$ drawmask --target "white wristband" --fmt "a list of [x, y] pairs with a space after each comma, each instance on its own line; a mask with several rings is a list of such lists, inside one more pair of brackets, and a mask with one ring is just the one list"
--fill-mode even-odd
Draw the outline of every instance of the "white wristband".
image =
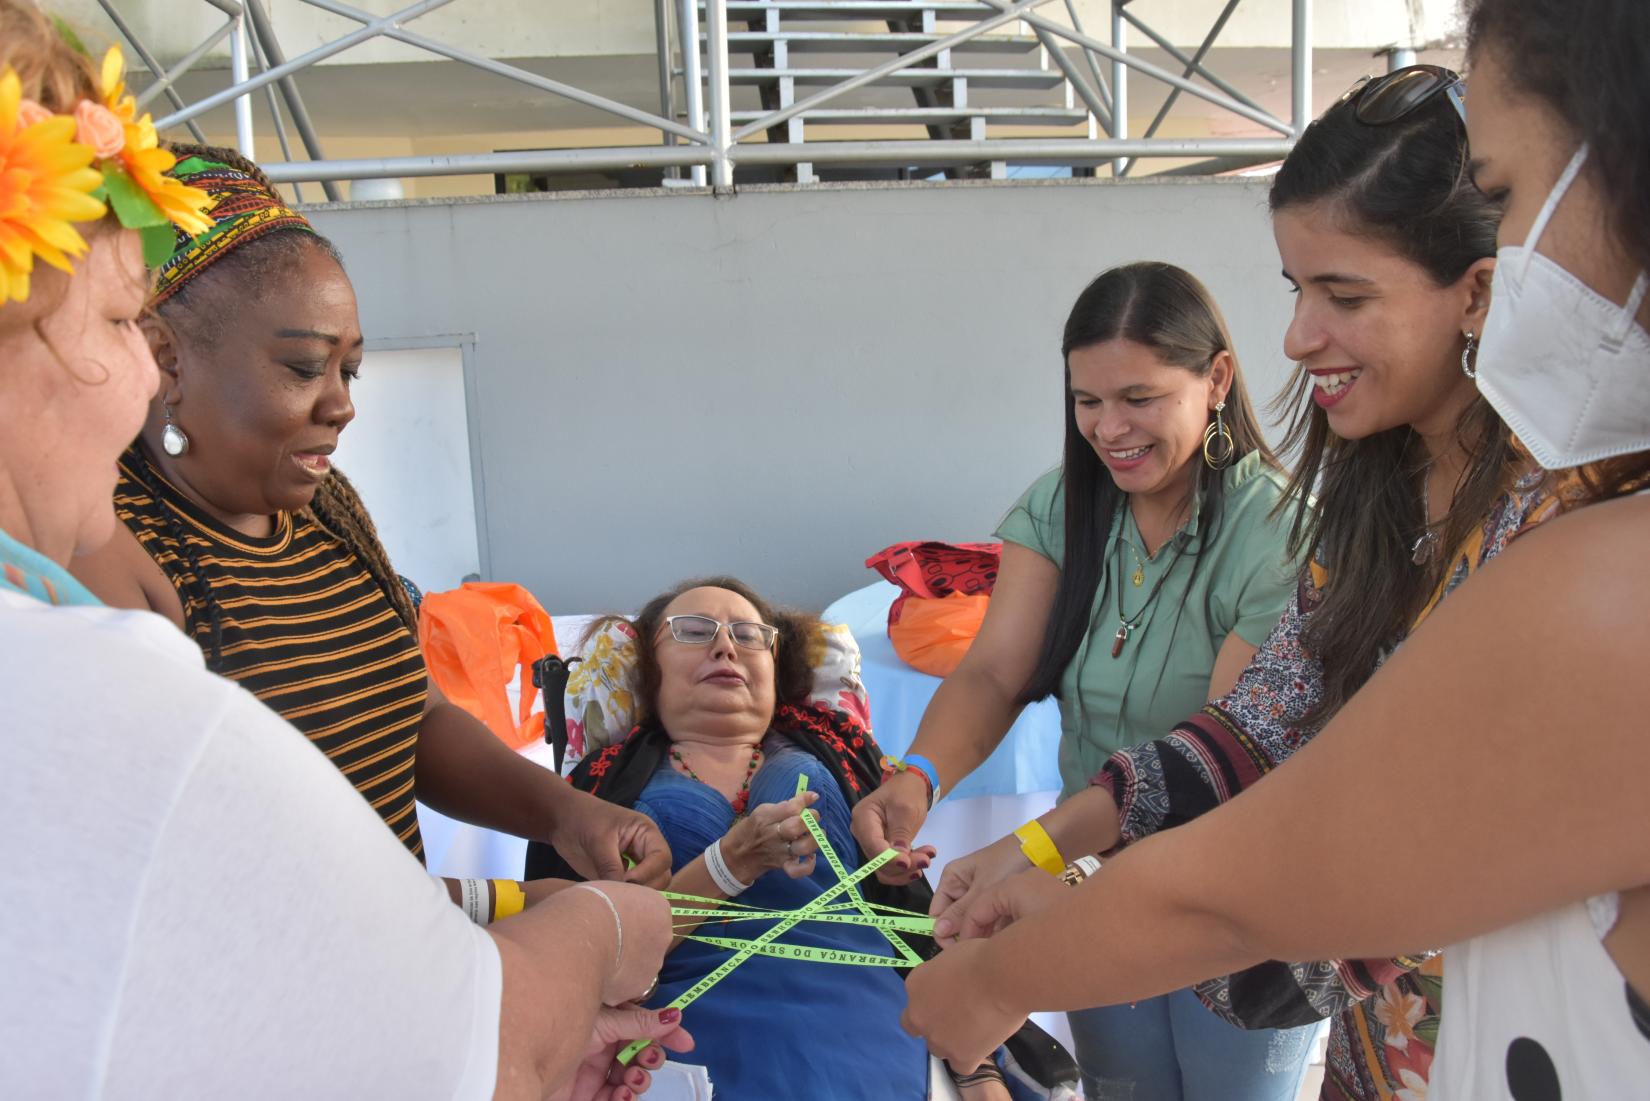
[[1102, 863], [1098, 858], [1092, 855], [1084, 855], [1077, 858], [1074, 863], [1087, 876], [1091, 876], [1100, 870]]
[[615, 924], [617, 945], [614, 965], [614, 973], [618, 972], [623, 960], [624, 942], [622, 919], [616, 905], [608, 895], [597, 887], [588, 883], [574, 884], [574, 888], [587, 890], [601, 898], [611, 913]]
[[465, 878], [459, 880], [461, 896], [461, 903], [468, 918], [477, 925], [484, 926], [490, 924], [491, 910], [487, 884], [485, 880]]
[[721, 838], [706, 848], [704, 853], [707, 869], [718, 888], [731, 898], [737, 896], [750, 888], [751, 884], [742, 882], [732, 874], [726, 863], [721, 850]]

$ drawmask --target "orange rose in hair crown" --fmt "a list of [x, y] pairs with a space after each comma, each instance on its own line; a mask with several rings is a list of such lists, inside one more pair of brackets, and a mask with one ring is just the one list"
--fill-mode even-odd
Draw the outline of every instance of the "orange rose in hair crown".
[[120, 153], [125, 146], [125, 133], [123, 123], [108, 108], [88, 100], [83, 100], [77, 105], [74, 117], [77, 125], [76, 140], [92, 148], [98, 158], [107, 159]]
[[158, 138], [149, 113], [138, 117], [135, 98], [126, 94], [123, 79], [125, 63], [119, 48], [111, 46], [102, 60], [99, 84], [104, 106], [123, 127], [123, 142], [115, 158], [103, 164], [106, 192], [122, 224], [143, 234], [145, 256], [150, 266], [157, 266], [169, 257], [175, 245], [174, 224], [190, 236], [199, 235], [212, 225], [203, 212], [210, 200], [206, 193], [163, 174], [177, 163], [175, 156], [158, 146]]

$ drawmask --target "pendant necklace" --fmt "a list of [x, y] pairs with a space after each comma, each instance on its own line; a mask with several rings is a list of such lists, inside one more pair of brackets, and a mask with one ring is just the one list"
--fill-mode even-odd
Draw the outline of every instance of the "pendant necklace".
[[[1123, 591], [1121, 580], [1123, 563], [1120, 544], [1127, 539], [1120, 525], [1119, 532], [1119, 543], [1117, 581], [1115, 589], [1119, 622], [1111, 650], [1113, 660], [1119, 657], [1132, 632], [1139, 628], [1147, 611], [1159, 593], [1184, 551], [1186, 542], [1178, 539], [1175, 555], [1159, 578], [1142, 605], [1133, 616], [1124, 616], [1122, 599]], [[1143, 581], [1143, 569], [1137, 572]]]
[[1438, 540], [1437, 531], [1431, 526], [1429, 491], [1426, 474], [1423, 474], [1422, 496], [1424, 528], [1421, 535], [1416, 539], [1411, 549], [1412, 562], [1416, 565], [1423, 565], [1430, 561], [1435, 551]]
[[[753, 751], [740, 787], [730, 802], [736, 819], [744, 816], [749, 805], [751, 783], [763, 757], [760, 744]], [[673, 746], [669, 752], [670, 758], [687, 777], [702, 784], [706, 783], [690, 766], [677, 748]]]
[[[1135, 570], [1131, 577], [1132, 584], [1136, 587], [1141, 587], [1145, 580], [1144, 562], [1139, 551], [1135, 546], [1132, 540], [1126, 540], [1130, 551], [1135, 560], [1136, 566]], [[1127, 538], [1120, 533], [1120, 537]]]

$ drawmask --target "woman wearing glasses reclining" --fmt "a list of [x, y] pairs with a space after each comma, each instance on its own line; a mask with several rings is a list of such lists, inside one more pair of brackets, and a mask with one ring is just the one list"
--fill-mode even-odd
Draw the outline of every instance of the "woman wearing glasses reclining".
[[[799, 910], [837, 882], [800, 815], [810, 812], [851, 869], [861, 862], [849, 827], [851, 806], [880, 783], [880, 753], [868, 730], [845, 712], [805, 705], [813, 679], [809, 652], [819, 624], [812, 617], [776, 610], [743, 583], [726, 577], [684, 583], [650, 601], [634, 620], [636, 658], [633, 679], [639, 723], [626, 739], [584, 759], [570, 777], [574, 786], [645, 814], [656, 821], [674, 853], [672, 891], [774, 910]], [[801, 963], [757, 955], [747, 960], [688, 1008], [698, 1047], [680, 1058], [705, 1064], [719, 1099], [757, 1101], [786, 1096], [920, 1101], [930, 1095], [928, 1052], [897, 1025], [905, 1000], [901, 973], [892, 968]], [[696, 940], [678, 940], [665, 963], [649, 1005], [662, 1006], [707, 976], [732, 953]], [[891, 956], [890, 946], [878, 931], [857, 924], [802, 923], [781, 936], [785, 943]], [[889, 887], [870, 877], [859, 885], [869, 900], [925, 913], [932, 894], [924, 881]], [[529, 878], [570, 874], [548, 846], [533, 845], [528, 856]], [[771, 922], [746, 921], [703, 930], [709, 936], [751, 940], [771, 927]], [[1007, 1098], [1002, 1086], [992, 1081], [968, 1090], [967, 1098]], [[807, 792], [796, 795], [797, 778], [807, 775]]]

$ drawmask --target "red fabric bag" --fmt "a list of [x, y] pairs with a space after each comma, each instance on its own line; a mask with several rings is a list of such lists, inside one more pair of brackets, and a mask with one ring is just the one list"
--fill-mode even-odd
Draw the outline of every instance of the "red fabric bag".
[[887, 632], [897, 654], [910, 666], [942, 678], [954, 670], [978, 633], [1000, 564], [1001, 543], [952, 544], [934, 541], [910, 541], [889, 546], [866, 560], [866, 565], [903, 590], [890, 607]]

